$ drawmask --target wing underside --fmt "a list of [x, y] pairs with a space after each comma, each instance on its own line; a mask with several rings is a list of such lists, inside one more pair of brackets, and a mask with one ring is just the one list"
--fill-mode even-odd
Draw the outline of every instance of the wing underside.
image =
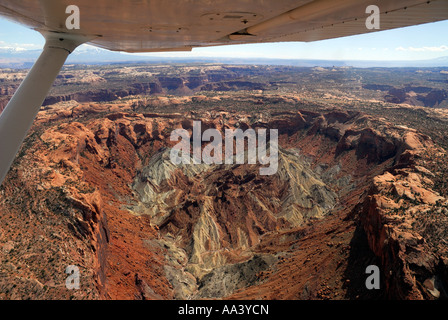
[[[376, 5], [380, 10], [380, 30], [384, 30], [444, 20], [448, 19], [448, 0], [423, 1], [419, 0], [265, 0], [175, 0], [58, 0], [20, 0], [16, 1], [0, 0], [0, 15], [39, 31], [46, 31], [83, 34], [92, 37], [92, 45], [115, 51], [142, 52], [180, 50], [190, 50], [195, 47], [250, 43], [296, 41], [315, 41], [378, 31], [369, 29], [364, 25], [369, 14], [365, 12], [368, 5]], [[65, 23], [67, 17], [66, 8], [70, 5], [77, 5], [80, 10], [80, 30], [66, 30]]]

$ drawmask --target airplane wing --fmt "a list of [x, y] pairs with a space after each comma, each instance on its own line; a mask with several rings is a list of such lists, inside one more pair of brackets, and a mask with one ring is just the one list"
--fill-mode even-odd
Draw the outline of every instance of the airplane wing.
[[[294, 41], [315, 41], [396, 28], [448, 19], [448, 0], [261, 0], [91, 0], [0, 0], [0, 15], [40, 31], [66, 32], [90, 36], [92, 45], [115, 51], [140, 52], [183, 50], [188, 51], [195, 47], [250, 43]], [[76, 5], [80, 11], [80, 29], [67, 31], [65, 24], [68, 15], [65, 8], [70, 5]], [[365, 24], [367, 18], [366, 7], [375, 4], [380, 10], [380, 29], [368, 29]]]

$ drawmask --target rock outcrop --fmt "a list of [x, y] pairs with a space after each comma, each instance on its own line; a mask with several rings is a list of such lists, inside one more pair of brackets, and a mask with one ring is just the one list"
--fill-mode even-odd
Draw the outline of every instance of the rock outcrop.
[[[435, 191], [436, 174], [426, 167], [428, 158], [444, 158], [444, 151], [436, 147], [428, 137], [406, 127], [398, 127], [364, 114], [336, 109], [320, 112], [307, 110], [276, 112], [235, 113], [223, 111], [164, 113], [134, 112], [134, 101], [123, 107], [115, 104], [55, 105], [40, 112], [34, 127], [0, 190], [0, 208], [5, 214], [0, 223], [0, 291], [4, 298], [50, 298], [158, 299], [225, 298], [335, 299], [371, 297], [374, 293], [363, 290], [366, 264], [377, 264], [382, 272], [383, 297], [410, 299], [434, 299], [446, 296], [447, 272], [446, 248], [447, 200]], [[279, 129], [279, 166], [275, 175], [259, 175], [260, 164], [222, 164], [174, 165], [168, 156], [176, 142], [169, 140], [172, 129], [183, 128], [191, 132], [194, 120], [202, 120], [204, 128], [214, 128], [221, 132], [228, 128]], [[68, 292], [64, 287], [66, 265], [79, 265], [82, 272], [82, 290]], [[156, 101], [168, 104], [173, 101], [159, 97]], [[179, 105], [194, 98], [176, 99]]]

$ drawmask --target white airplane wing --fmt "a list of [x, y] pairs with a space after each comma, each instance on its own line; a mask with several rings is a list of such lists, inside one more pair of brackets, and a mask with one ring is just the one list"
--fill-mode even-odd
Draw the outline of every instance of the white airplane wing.
[[[0, 15], [40, 31], [68, 32], [96, 37], [89, 43], [110, 50], [132, 52], [141, 52], [179, 50], [189, 50], [194, 47], [250, 43], [290, 41], [314, 41], [395, 28], [448, 19], [448, 0], [257, 0], [13, 0], [0, 0]], [[80, 11], [80, 29], [68, 31], [65, 24], [68, 15], [65, 9], [70, 5], [76, 5]], [[370, 5], [376, 5], [380, 11], [380, 29], [367, 29], [365, 23], [369, 15], [365, 9]]]
[[[43, 52], [0, 116], [0, 184], [5, 177], [46, 95], [67, 57], [79, 44], [87, 42], [93, 45], [114, 51], [141, 52], [183, 50], [188, 51], [195, 47], [251, 43], [298, 41], [314, 41], [396, 28], [448, 19], [448, 0], [254, 0], [13, 0], [0, 0], [0, 15], [41, 32], [47, 38]], [[379, 10], [379, 28], [370, 29], [366, 23], [375, 11], [367, 10], [372, 4]], [[68, 24], [76, 14], [78, 24]], [[73, 5], [79, 10], [66, 10]]]

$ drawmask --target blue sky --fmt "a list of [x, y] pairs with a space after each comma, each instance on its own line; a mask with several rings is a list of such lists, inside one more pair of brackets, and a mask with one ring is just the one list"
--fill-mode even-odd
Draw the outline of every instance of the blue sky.
[[[146, 54], [154, 56], [181, 57], [252, 57], [298, 59], [360, 60], [422, 60], [448, 56], [448, 20], [427, 24], [391, 30], [382, 31], [342, 38], [306, 43], [295, 42], [283, 43], [239, 45], [204, 48], [198, 48], [189, 53], [183, 53], [175, 52]], [[7, 20], [0, 18], [0, 48], [13, 48], [17, 50], [36, 49], [42, 48], [44, 41], [41, 35], [37, 32]]]

